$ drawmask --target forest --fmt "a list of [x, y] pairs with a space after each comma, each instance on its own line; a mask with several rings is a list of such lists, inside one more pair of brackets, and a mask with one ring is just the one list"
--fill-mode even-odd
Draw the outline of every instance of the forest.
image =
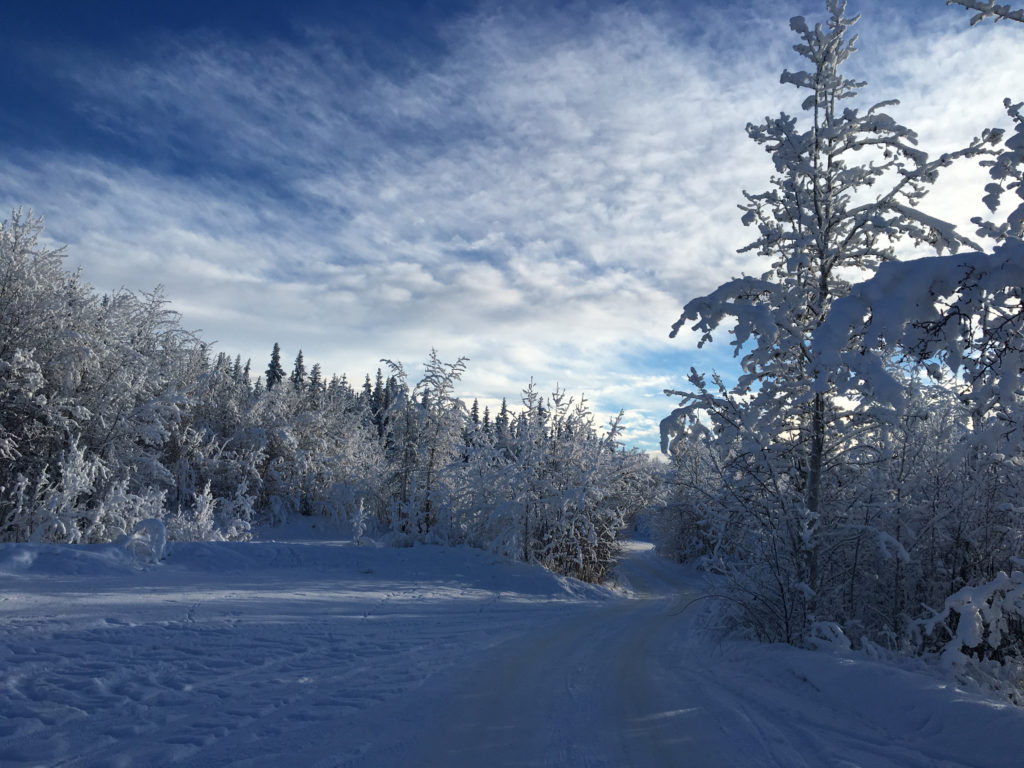
[[253, 376], [250, 363], [217, 352], [184, 328], [161, 293], [100, 295], [64, 267], [62, 253], [39, 246], [41, 221], [17, 212], [0, 227], [0, 415], [0, 540], [94, 544], [132, 535], [146, 519], [163, 520], [169, 540], [245, 540], [255, 522], [282, 522], [292, 515], [329, 516], [351, 526], [356, 538], [387, 533], [395, 544], [421, 542], [476, 546], [588, 580], [601, 580], [612, 563], [616, 536], [629, 517], [650, 504], [658, 489], [651, 459], [617, 444], [617, 423], [599, 430], [585, 401], [558, 391], [544, 398], [529, 384], [518, 408], [503, 407], [493, 418], [457, 398], [456, 387], [468, 361], [443, 362], [431, 352], [422, 380], [410, 384], [401, 363], [391, 363], [356, 391], [342, 375], [326, 380], [316, 363], [307, 371], [300, 351], [290, 374], [286, 374], [275, 343], [266, 372]]
[[[641, 514], [648, 515], [661, 552], [700, 565], [734, 627], [763, 641], [930, 657], [1024, 702], [1024, 386], [1024, 104], [1005, 100], [1006, 125], [984, 127], [959, 150], [931, 157], [889, 112], [897, 102], [859, 103], [863, 83], [844, 74], [856, 40], [846, 2], [828, 0], [825, 24], [792, 19], [801, 69], [782, 72], [781, 82], [798, 89], [800, 111], [748, 124], [747, 135], [770, 155], [775, 170], [764, 192], [742, 192], [742, 221], [756, 234], [743, 249], [765, 265], [760, 276], [741, 276], [686, 304], [671, 334], [695, 330], [701, 345], [728, 337], [742, 371], [734, 384], [718, 373], [691, 370], [688, 388], [668, 392], [679, 404], [661, 425], [666, 465], [621, 445], [618, 420], [599, 426], [583, 397], [539, 393], [533, 383], [496, 414], [460, 399], [457, 388], [468, 360], [443, 361], [431, 350], [418, 382], [392, 360], [358, 385], [296, 357], [289, 373], [275, 343], [266, 369], [216, 349], [185, 328], [162, 292], [102, 294], [65, 266], [65, 251], [43, 246], [41, 218], [15, 210], [0, 228], [0, 541], [81, 544], [117, 541], [143, 549], [157, 536], [180, 541], [247, 540], [254, 525], [301, 515], [337, 519], [360, 539], [475, 547], [591, 582], [609, 577], [621, 532]], [[968, 234], [926, 213], [926, 194], [946, 168], [980, 162], [990, 177], [984, 189], [968, 191], [989, 211]], [[962, 2], [979, 21], [1021, 22], [1021, 12], [991, 2]]]

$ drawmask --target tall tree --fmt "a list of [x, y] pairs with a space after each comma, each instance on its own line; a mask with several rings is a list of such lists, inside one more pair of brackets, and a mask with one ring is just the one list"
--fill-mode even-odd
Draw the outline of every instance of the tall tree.
[[321, 367], [319, 363], [315, 363], [310, 373], [308, 388], [311, 397], [315, 402], [323, 392], [325, 388], [322, 376]]
[[507, 399], [503, 398], [499, 412], [494, 421], [496, 434], [498, 435], [499, 439], [505, 436], [508, 432], [510, 424], [510, 415], [507, 403]]
[[[860, 17], [847, 17], [845, 1], [828, 0], [829, 21], [812, 27], [801, 17], [792, 18], [791, 27], [801, 40], [794, 48], [810, 65], [807, 70], [782, 72], [781, 81], [808, 93], [802, 103], [809, 124], [802, 130], [788, 113], [747, 126], [748, 135], [771, 155], [775, 169], [767, 192], [744, 193], [743, 224], [757, 227], [758, 238], [741, 250], [768, 259], [771, 268], [760, 277], [735, 278], [707, 296], [689, 301], [672, 330], [672, 337], [688, 322], [699, 332], [702, 346], [722, 324], [730, 326], [736, 355], [741, 357], [742, 374], [731, 390], [716, 377], [712, 386], [694, 370], [690, 378], [695, 390], [667, 393], [683, 397], [683, 404], [663, 424], [663, 446], [668, 450], [687, 435], [701, 435], [713, 446], [733, 478], [717, 503], [745, 509], [748, 542], [758, 542], [748, 557], [764, 561], [750, 609], [760, 612], [757, 621], [773, 623], [772, 636], [799, 641], [808, 625], [822, 578], [824, 543], [838, 521], [827, 507], [825, 474], [844, 450], [849, 434], [865, 419], [866, 402], [852, 411], [836, 398], [835, 387], [823, 382], [814, 332], [827, 318], [835, 300], [849, 292], [851, 278], [869, 275], [894, 256], [893, 243], [905, 237], [943, 249], [956, 249], [963, 240], [949, 227], [916, 211], [939, 169], [952, 161], [950, 155], [933, 162], [917, 146], [916, 135], [884, 112], [894, 101], [880, 102], [861, 112], [853, 102], [864, 84], [842, 74], [843, 65], [856, 49], [851, 29]], [[779, 600], [763, 601], [765, 590], [774, 590]]]
[[290, 380], [295, 391], [297, 392], [301, 391], [305, 383], [306, 373], [306, 369], [304, 363], [302, 350], [300, 349], [295, 360], [292, 372], [290, 376]]
[[369, 374], [367, 373], [361, 388], [360, 395], [361, 404], [364, 411], [372, 417], [373, 409], [373, 387]]
[[266, 388], [269, 392], [279, 383], [284, 380], [285, 372], [281, 363], [281, 351], [278, 343], [275, 342], [273, 348], [270, 361], [267, 369], [265, 373], [266, 379]]

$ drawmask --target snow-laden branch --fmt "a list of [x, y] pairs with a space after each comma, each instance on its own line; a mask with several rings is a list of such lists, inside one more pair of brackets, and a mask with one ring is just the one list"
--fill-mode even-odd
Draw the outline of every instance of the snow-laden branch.
[[[847, 296], [837, 300], [828, 319], [814, 332], [813, 343], [819, 373], [815, 385], [822, 392], [835, 383], [842, 388], [856, 388], [862, 394], [897, 406], [903, 398], [902, 385], [882, 364], [877, 352], [884, 349], [902, 348], [921, 362], [942, 360], [954, 375], [989, 341], [975, 330], [980, 323], [990, 335], [995, 329], [992, 323], [1021, 315], [1020, 287], [1024, 285], [1024, 242], [1014, 239], [996, 248], [993, 253], [963, 253], [882, 264], [873, 277], [853, 287]], [[998, 386], [1004, 397], [1017, 389], [1021, 372], [1019, 347], [1004, 347], [991, 351], [1003, 360], [975, 361], [973, 376], [989, 378], [989, 386]], [[859, 339], [860, 345], [850, 347], [850, 338]], [[979, 318], [986, 313], [990, 319]]]
[[1024, 23], [1024, 10], [1014, 10], [1007, 4], [1000, 4], [992, 0], [947, 0], [947, 5], [958, 5], [978, 12], [971, 19], [970, 24], [973, 26], [988, 18], [993, 18], [997, 21], [1002, 20], [1010, 20]]

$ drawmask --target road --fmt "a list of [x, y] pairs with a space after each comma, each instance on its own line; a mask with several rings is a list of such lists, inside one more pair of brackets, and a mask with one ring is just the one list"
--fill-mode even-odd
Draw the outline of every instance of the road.
[[1024, 745], [1024, 711], [982, 696], [975, 696], [935, 678], [860, 656], [844, 656], [716, 638], [709, 631], [692, 573], [656, 555], [650, 545], [629, 541], [620, 568], [621, 580], [632, 588], [632, 599], [605, 600], [540, 623], [426, 681], [419, 690], [409, 691], [382, 727], [381, 711], [363, 725], [351, 722], [347, 731], [359, 733], [359, 753], [318, 762], [318, 768], [388, 768], [392, 766], [520, 768], [999, 768], [1017, 764]]
[[491, 766], [634, 766], [642, 768], [685, 764], [723, 766], [736, 764], [737, 746], [731, 742], [720, 711], [710, 709], [700, 674], [680, 676], [678, 655], [687, 653], [686, 610], [694, 594], [681, 578], [678, 566], [656, 556], [648, 545], [632, 544], [621, 566], [622, 580], [630, 585], [637, 599], [611, 601], [506, 642], [451, 675], [443, 685], [432, 689], [432, 700], [405, 709], [409, 738], [371, 749], [364, 758], [347, 761], [340, 765]]

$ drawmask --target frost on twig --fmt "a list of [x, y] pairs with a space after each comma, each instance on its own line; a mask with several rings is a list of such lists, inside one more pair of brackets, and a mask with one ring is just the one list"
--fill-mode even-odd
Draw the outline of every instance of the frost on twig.
[[959, 5], [967, 9], [977, 11], [969, 22], [973, 26], [991, 17], [996, 21], [1003, 20], [1011, 20], [1024, 23], [1024, 10], [1012, 9], [1008, 4], [999, 4], [991, 0], [986, 1], [982, 0], [947, 0], [947, 5]]

